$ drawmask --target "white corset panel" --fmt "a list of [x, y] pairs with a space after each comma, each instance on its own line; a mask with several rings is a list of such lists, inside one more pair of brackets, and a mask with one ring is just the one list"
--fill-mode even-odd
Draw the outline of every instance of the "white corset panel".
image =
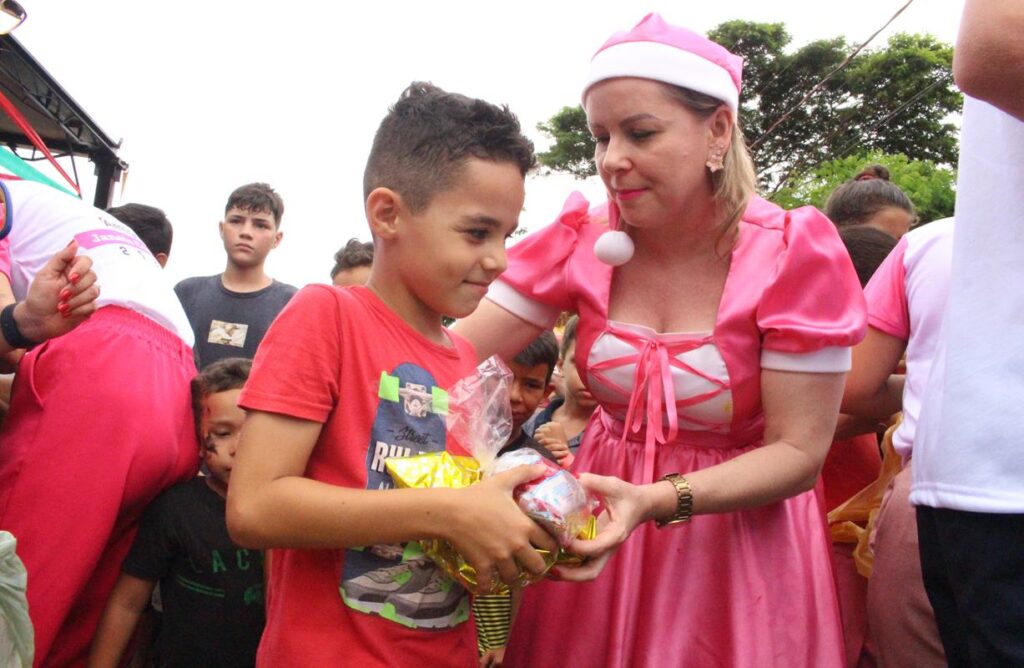
[[[667, 366], [657, 363], [650, 381], [660, 384], [664, 366], [671, 375], [678, 418], [678, 429], [728, 432], [732, 418], [733, 404], [726, 364], [709, 333], [663, 334], [644, 326], [625, 323], [609, 322], [609, 327], [598, 338], [590, 350], [587, 362], [587, 387], [611, 416], [624, 420], [637, 377], [637, 360], [642, 357], [641, 349], [652, 346], [665, 349], [665, 359], [673, 359]], [[647, 388], [635, 388], [645, 393]], [[669, 424], [663, 415], [663, 424]]]

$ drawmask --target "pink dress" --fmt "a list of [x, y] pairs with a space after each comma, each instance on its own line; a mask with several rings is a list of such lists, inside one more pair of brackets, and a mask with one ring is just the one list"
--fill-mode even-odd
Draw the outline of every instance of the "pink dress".
[[[573, 468], [639, 482], [710, 467], [762, 445], [763, 429], [759, 379], [762, 368], [815, 372], [846, 370], [850, 347], [865, 335], [865, 310], [860, 286], [831, 222], [811, 207], [788, 212], [755, 197], [742, 221], [713, 332], [661, 334], [637, 325], [609, 322], [607, 315], [613, 269], [594, 258], [593, 244], [606, 227], [591, 221], [599, 217], [580, 194], [571, 195], [558, 221], [517, 244], [510, 252], [509, 267], [488, 298], [534, 324], [549, 326], [561, 309], [580, 313], [576, 361], [582, 377], [601, 404], [589, 424]], [[627, 666], [830, 667], [843, 665], [843, 639], [830, 563], [830, 543], [818, 498], [810, 491], [787, 500], [747, 511], [695, 517], [691, 523], [657, 531], [651, 522], [637, 528], [595, 582], [580, 584], [549, 581], [527, 588], [505, 660], [512, 666]]]

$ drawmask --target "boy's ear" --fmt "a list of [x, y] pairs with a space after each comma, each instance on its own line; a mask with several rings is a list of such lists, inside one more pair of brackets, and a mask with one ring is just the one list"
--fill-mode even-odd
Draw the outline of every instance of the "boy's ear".
[[383, 239], [390, 239], [396, 235], [401, 211], [403, 207], [403, 203], [399, 194], [389, 188], [381, 187], [373, 190], [367, 197], [365, 206], [367, 219], [373, 236]]
[[273, 244], [272, 249], [276, 249], [280, 243], [283, 237], [283, 231], [277, 231], [275, 235], [275, 239]]

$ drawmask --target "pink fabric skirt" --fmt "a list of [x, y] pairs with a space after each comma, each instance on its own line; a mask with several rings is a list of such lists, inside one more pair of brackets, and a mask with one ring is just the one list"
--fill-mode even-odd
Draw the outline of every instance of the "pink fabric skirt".
[[[746, 511], [695, 517], [691, 523], [657, 530], [651, 522], [637, 528], [595, 581], [583, 584], [548, 581], [527, 587], [506, 655], [506, 665], [517, 667], [540, 666], [620, 667], [667, 666], [762, 668], [773, 666], [829, 668], [843, 666], [843, 637], [830, 560], [830, 547], [820, 503], [812, 491], [772, 505]], [[622, 447], [613, 421], [599, 411], [588, 427], [573, 469], [640, 481], [643, 468], [643, 442], [630, 440]], [[730, 448], [692, 447], [678, 442], [658, 447], [654, 476], [708, 468], [754, 447]]]

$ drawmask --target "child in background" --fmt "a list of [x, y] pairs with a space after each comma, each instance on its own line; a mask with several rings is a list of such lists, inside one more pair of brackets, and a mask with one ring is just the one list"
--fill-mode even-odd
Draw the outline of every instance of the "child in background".
[[89, 660], [90, 668], [117, 667], [156, 586], [160, 584], [163, 609], [162, 626], [155, 655], [158, 665], [197, 668], [203, 666], [222, 668], [252, 666], [264, 622], [262, 552], [238, 547], [229, 538], [225, 522], [225, 498], [245, 412], [236, 403], [251, 368], [250, 360], [230, 358], [208, 365], [191, 384], [195, 422], [208, 475], [176, 485], [157, 498], [147, 510], [134, 543], [125, 561], [100, 623]]
[[341, 287], [345, 287], [353, 285], [365, 285], [369, 277], [373, 261], [373, 242], [363, 242], [356, 238], [352, 238], [341, 248], [334, 255], [335, 264], [331, 272], [332, 284]]
[[566, 324], [560, 348], [560, 358], [558, 364], [564, 377], [564, 396], [552, 400], [550, 404], [528, 421], [522, 429], [550, 451], [564, 468], [570, 467], [581, 442], [585, 428], [597, 405], [593, 397], [582, 382], [575, 363], [576, 335], [578, 316], [574, 315]]
[[[512, 413], [512, 431], [507, 444], [499, 451], [499, 455], [523, 448], [534, 449], [547, 459], [555, 461], [553, 454], [539, 444], [524, 431], [523, 425], [533, 415], [540, 403], [552, 390], [551, 377], [559, 357], [558, 341], [550, 330], [545, 330], [509, 363], [513, 378], [510, 394]], [[481, 655], [480, 664], [482, 668], [502, 665], [504, 649], [512, 621], [513, 597], [507, 594], [477, 596], [473, 606], [477, 627], [478, 651]]]
[[249, 547], [272, 548], [266, 627], [256, 662], [262, 666], [474, 666], [478, 660], [468, 594], [422, 553], [415, 539], [438, 538], [450, 541], [475, 569], [513, 583], [521, 569], [540, 574], [545, 564], [532, 545], [554, 550], [555, 540], [522, 513], [510, 495], [513, 488], [541, 474], [543, 466], [519, 467], [463, 489], [396, 489], [384, 466], [386, 458], [461, 449], [448, 443], [443, 414], [449, 388], [477, 367], [473, 346], [443, 326], [444, 316], [463, 318], [476, 309], [488, 286], [506, 267], [505, 242], [517, 226], [525, 195], [524, 176], [534, 164], [533, 147], [508, 109], [415, 82], [401, 96], [378, 128], [364, 175], [365, 210], [375, 246], [373, 271], [366, 287], [306, 286], [284, 309], [261, 344], [240, 404], [249, 411], [228, 498], [228, 525], [233, 537]]

